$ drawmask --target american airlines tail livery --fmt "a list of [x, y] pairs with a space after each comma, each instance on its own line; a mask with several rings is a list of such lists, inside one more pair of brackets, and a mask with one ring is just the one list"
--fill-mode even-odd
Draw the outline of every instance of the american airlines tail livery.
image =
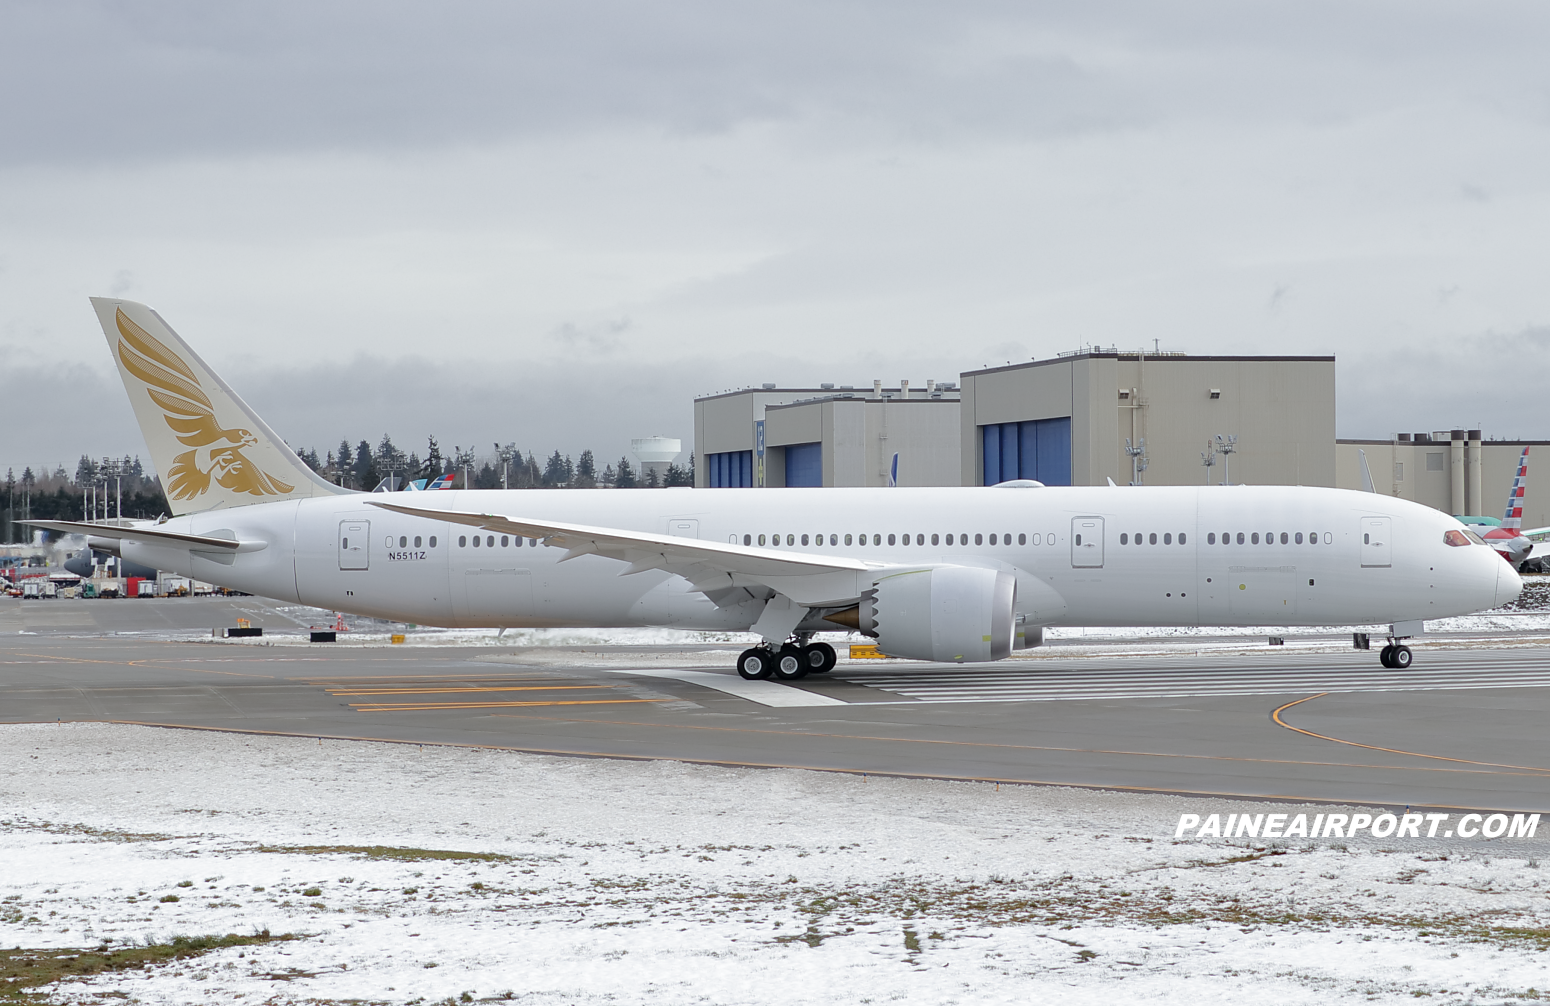
[[1218, 626], [1390, 625], [1383, 665], [1407, 668], [1412, 654], [1401, 640], [1421, 633], [1424, 620], [1475, 612], [1515, 599], [1523, 587], [1515, 570], [1456, 519], [1422, 505], [1373, 493], [1311, 487], [1046, 487], [1026, 481], [967, 488], [494, 491], [374, 494], [341, 489], [315, 475], [152, 309], [132, 301], [92, 299], [174, 514], [170, 519], [127, 526], [38, 520], [37, 526], [88, 534], [90, 546], [137, 562], [258, 595], [393, 620], [464, 627], [644, 626], [756, 632], [764, 642], [738, 657], [742, 676], [792, 679], [833, 668], [834, 648], [811, 639], [817, 631], [859, 630], [891, 656], [950, 662], [992, 661], [1041, 642], [1047, 626]]

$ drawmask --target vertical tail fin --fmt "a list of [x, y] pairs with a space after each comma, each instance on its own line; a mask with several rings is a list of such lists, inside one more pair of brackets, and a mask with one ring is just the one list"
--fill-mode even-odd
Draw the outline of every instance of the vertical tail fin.
[[281, 500], [350, 492], [321, 479], [202, 361], [157, 313], [141, 303], [107, 298], [91, 298], [174, 515]]
[[1502, 526], [1514, 529], [1521, 529], [1522, 519], [1523, 501], [1526, 487], [1529, 447], [1525, 446], [1520, 457], [1520, 461], [1510, 493]]

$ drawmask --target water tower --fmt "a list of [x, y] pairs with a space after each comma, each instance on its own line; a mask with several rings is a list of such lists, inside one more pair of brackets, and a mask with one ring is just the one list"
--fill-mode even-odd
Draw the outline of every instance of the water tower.
[[656, 471], [658, 485], [664, 480], [668, 465], [674, 461], [682, 451], [681, 439], [654, 436], [647, 438], [631, 439], [631, 449], [640, 461], [640, 470], [639, 481], [643, 484], [648, 483], [648, 471]]

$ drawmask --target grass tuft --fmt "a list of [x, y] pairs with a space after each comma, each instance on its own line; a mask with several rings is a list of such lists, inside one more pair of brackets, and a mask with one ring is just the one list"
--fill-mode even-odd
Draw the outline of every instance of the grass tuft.
[[247, 936], [236, 934], [201, 936], [176, 936], [165, 942], [129, 946], [111, 951], [105, 946], [92, 949], [73, 950], [53, 948], [0, 950], [0, 1003], [46, 1003], [53, 997], [41, 987], [68, 980], [79, 980], [91, 975], [140, 970], [171, 961], [188, 959], [216, 950], [300, 939], [294, 934], [272, 935], [267, 930]]

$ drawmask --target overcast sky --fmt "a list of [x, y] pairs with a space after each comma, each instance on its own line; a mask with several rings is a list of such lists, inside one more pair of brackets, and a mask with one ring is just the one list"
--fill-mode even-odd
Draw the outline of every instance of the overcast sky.
[[1209, 353], [1337, 353], [1342, 437], [1482, 424], [1489, 436], [1550, 438], [1541, 385], [1550, 364], [1550, 9], [1539, 3], [839, 3], [329, 3], [8, 2], [0, 7], [0, 364], [7, 392], [0, 465], [73, 463], [80, 453], [144, 452], [87, 296], [117, 294], [150, 303], [292, 444], [317, 447], [390, 433], [404, 448], [495, 441], [617, 458], [635, 435], [692, 436], [692, 396], [747, 385], [922, 381], [1097, 343]]

